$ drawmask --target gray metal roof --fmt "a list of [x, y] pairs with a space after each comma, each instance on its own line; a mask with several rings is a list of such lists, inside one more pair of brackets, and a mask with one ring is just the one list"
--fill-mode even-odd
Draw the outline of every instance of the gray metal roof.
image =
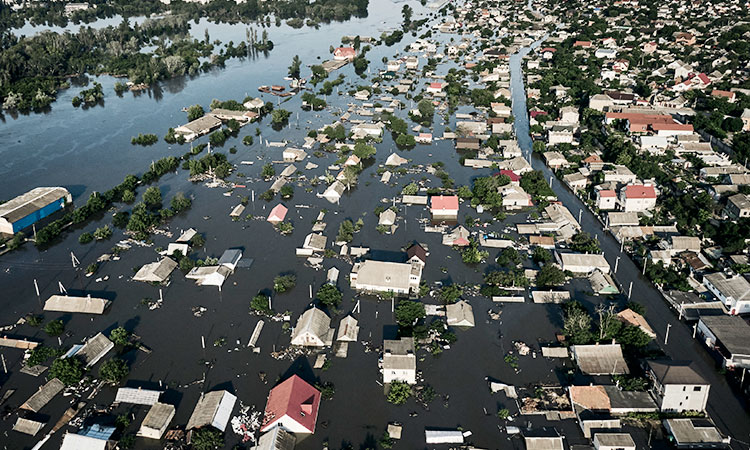
[[108, 300], [100, 298], [71, 296], [63, 295], [53, 295], [45, 302], [44, 309], [46, 311], [66, 312], [75, 313], [102, 314], [111, 302]]

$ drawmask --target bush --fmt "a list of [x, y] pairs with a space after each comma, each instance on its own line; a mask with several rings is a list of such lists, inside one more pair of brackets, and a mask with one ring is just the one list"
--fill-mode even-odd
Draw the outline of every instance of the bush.
[[269, 297], [260, 293], [254, 297], [251, 301], [251, 309], [257, 312], [264, 314], [270, 314], [272, 311], [269, 305]]
[[131, 145], [138, 145], [147, 146], [155, 144], [159, 139], [157, 135], [153, 134], [139, 134], [139, 135], [131, 138]]
[[280, 193], [283, 199], [288, 199], [294, 196], [294, 188], [291, 184], [286, 184], [280, 189]]
[[395, 405], [403, 405], [408, 400], [412, 393], [411, 388], [408, 384], [398, 381], [393, 381], [390, 386], [389, 392], [387, 396], [387, 401]]
[[253, 145], [254, 141], [254, 140], [253, 136], [249, 135], [248, 135], [243, 138], [243, 144], [247, 146], [249, 146]]
[[536, 277], [536, 283], [539, 288], [548, 288], [561, 285], [565, 282], [565, 273], [553, 264], [546, 264], [538, 273]]
[[187, 111], [188, 121], [192, 121], [197, 119], [205, 115], [205, 112], [202, 106], [198, 104], [188, 107]]
[[150, 186], [145, 192], [143, 196], [143, 201], [146, 206], [152, 207], [160, 205], [162, 201], [162, 197], [159, 188], [155, 186]]
[[79, 243], [84, 244], [90, 243], [94, 240], [94, 236], [90, 233], [88, 232], [83, 232], [79, 237]]
[[270, 163], [266, 163], [262, 168], [261, 175], [264, 179], [268, 179], [276, 175], [276, 172], [274, 166]]
[[296, 276], [290, 274], [288, 275], [279, 275], [274, 278], [274, 283], [273, 288], [275, 292], [280, 293], [286, 292], [290, 290], [296, 286]]
[[105, 240], [111, 238], [111, 237], [113, 233], [112, 228], [107, 225], [104, 226], [96, 229], [94, 233], [93, 232], [93, 237], [97, 240]]
[[60, 350], [42, 345], [39, 345], [31, 351], [29, 357], [26, 361], [27, 366], [31, 367], [45, 363], [50, 358], [59, 356], [61, 354], [61, 350]]
[[49, 336], [60, 336], [64, 331], [64, 323], [60, 320], [54, 320], [49, 322], [45, 325], [44, 330]]

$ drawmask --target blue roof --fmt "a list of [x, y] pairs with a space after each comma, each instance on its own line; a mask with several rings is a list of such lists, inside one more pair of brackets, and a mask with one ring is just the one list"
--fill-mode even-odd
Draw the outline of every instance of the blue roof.
[[92, 438], [103, 440], [108, 440], [117, 429], [113, 426], [106, 426], [99, 424], [94, 424], [85, 428], [78, 434]]

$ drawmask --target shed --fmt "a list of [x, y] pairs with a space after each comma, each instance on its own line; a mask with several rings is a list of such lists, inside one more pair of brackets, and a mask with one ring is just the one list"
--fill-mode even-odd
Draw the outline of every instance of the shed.
[[596, 450], [635, 450], [636, 446], [634, 441], [630, 434], [626, 433], [595, 433], [593, 441]]
[[238, 397], [224, 390], [219, 391], [214, 391], [202, 394], [186, 426], [186, 430], [190, 430], [194, 428], [200, 428], [204, 426], [211, 426], [223, 432], [229, 420], [236, 401]]
[[94, 298], [89, 295], [85, 297], [62, 295], [53, 295], [45, 302], [44, 309], [46, 311], [73, 313], [102, 314], [111, 302], [108, 300], [100, 298]]
[[[161, 439], [162, 436], [166, 431], [171, 421], [175, 414], [175, 408], [173, 405], [156, 402], [152, 404], [137, 433], [137, 436], [152, 439]], [[151, 391], [155, 392], [159, 391]]]
[[217, 264], [220, 266], [226, 267], [233, 271], [234, 271], [243, 255], [242, 250], [234, 248], [225, 250], [219, 259]]

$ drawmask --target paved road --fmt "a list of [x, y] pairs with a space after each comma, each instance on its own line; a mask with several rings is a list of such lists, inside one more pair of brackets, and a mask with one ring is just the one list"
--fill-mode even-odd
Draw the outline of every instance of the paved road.
[[[711, 385], [707, 410], [721, 430], [733, 438], [732, 448], [745, 449], [750, 448], [750, 416], [746, 410], [747, 404], [733, 392], [725, 377], [717, 372], [715, 363], [705, 348], [699, 341], [692, 338], [692, 327], [680, 322], [656, 288], [646, 279], [641, 276], [641, 271], [625, 253], [620, 253], [620, 245], [611, 235], [603, 230], [600, 222], [568, 188], [555, 179], [552, 187], [559, 200], [577, 217], [580, 210], [583, 210], [581, 224], [583, 230], [598, 238], [606, 258], [613, 269], [617, 258], [620, 257], [616, 278], [626, 290], [632, 281], [632, 300], [639, 302], [647, 308], [646, 317], [657, 334], [657, 340], [668, 356], [675, 360], [690, 360], [694, 362], [697, 370]], [[519, 145], [534, 169], [542, 171], [547, 179], [554, 176], [553, 172], [547, 167], [540, 158], [532, 154], [532, 141], [530, 137], [522, 70], [520, 65], [523, 56], [529, 52], [529, 48], [525, 48], [510, 58], [511, 84], [515, 129]], [[668, 342], [663, 344], [668, 324], [671, 324]], [[536, 48], [542, 40], [533, 43], [531, 48]]]

